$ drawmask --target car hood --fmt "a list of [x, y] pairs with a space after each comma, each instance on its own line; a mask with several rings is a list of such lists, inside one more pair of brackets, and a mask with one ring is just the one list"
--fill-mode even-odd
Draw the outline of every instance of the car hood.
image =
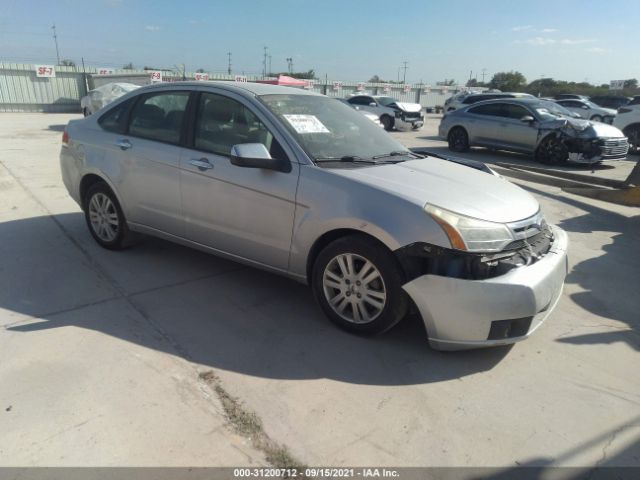
[[596, 122], [582, 119], [567, 118], [545, 121], [543, 125], [547, 128], [553, 129], [560, 128], [566, 125], [572, 128], [583, 136], [598, 137], [624, 137], [623, 133], [618, 128], [608, 124], [600, 122]]
[[395, 104], [399, 109], [404, 111], [407, 112], [420, 112], [422, 108], [423, 107], [419, 104], [414, 103], [396, 102]]
[[539, 204], [530, 194], [517, 186], [499, 177], [462, 165], [434, 158], [430, 158], [355, 169], [335, 169], [334, 173], [371, 186], [404, 198], [422, 207], [428, 203], [457, 213], [484, 220], [503, 223], [518, 221], [532, 216], [538, 212]]

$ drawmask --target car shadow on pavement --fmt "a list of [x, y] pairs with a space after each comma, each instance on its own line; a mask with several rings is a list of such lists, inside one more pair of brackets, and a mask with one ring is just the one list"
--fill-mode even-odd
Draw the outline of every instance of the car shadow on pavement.
[[63, 132], [66, 127], [66, 124], [53, 124], [48, 126], [47, 130], [61, 132]]
[[[522, 186], [529, 191], [588, 212], [580, 216], [566, 218], [560, 222], [559, 226], [569, 232], [588, 234], [596, 231], [611, 232], [611, 243], [602, 247], [604, 255], [590, 255], [590, 258], [574, 265], [566, 279], [567, 284], [577, 284], [585, 290], [571, 295], [572, 300], [578, 305], [592, 313], [604, 318], [624, 322], [632, 330], [624, 329], [560, 338], [560, 342], [578, 344], [608, 344], [616, 342], [624, 342], [640, 352], [640, 310], [638, 300], [638, 276], [640, 272], [640, 256], [637, 249], [640, 244], [640, 215], [629, 217], [576, 199], [550, 193], [528, 186]], [[569, 255], [571, 258], [571, 245], [569, 245]]]
[[321, 312], [307, 287], [291, 280], [150, 237], [129, 250], [114, 252], [101, 249], [91, 240], [81, 213], [28, 218], [0, 223], [0, 255], [3, 274], [0, 278], [0, 308], [13, 313], [3, 327], [11, 332], [31, 333], [50, 329], [74, 327], [92, 330], [124, 340], [179, 356], [201, 365], [264, 378], [305, 380], [323, 378], [358, 384], [381, 385], [410, 385], [458, 379], [491, 369], [507, 356], [510, 346], [444, 354], [429, 348], [423, 323], [415, 315], [407, 318], [392, 330], [378, 337], [360, 337], [343, 332], [331, 324]]

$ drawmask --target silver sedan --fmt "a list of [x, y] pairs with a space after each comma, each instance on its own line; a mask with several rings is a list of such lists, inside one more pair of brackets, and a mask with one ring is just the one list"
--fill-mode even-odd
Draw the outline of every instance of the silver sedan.
[[522, 153], [533, 154], [538, 161], [548, 164], [557, 164], [569, 160], [589, 164], [609, 160], [625, 159], [628, 151], [628, 140], [619, 129], [604, 123], [580, 119], [574, 114], [556, 103], [544, 100], [523, 98], [484, 101], [462, 109], [457, 110], [443, 117], [439, 127], [439, 136], [448, 141], [450, 150], [459, 152], [467, 150], [470, 146], [479, 146]]
[[64, 133], [60, 158], [63, 180], [70, 194], [83, 209], [89, 231], [100, 246], [117, 251], [131, 244], [134, 232], [153, 235], [290, 277], [311, 286], [321, 308], [334, 323], [351, 332], [370, 334], [386, 331], [402, 319], [414, 304], [422, 317], [432, 346], [446, 350], [512, 343], [528, 337], [551, 312], [560, 295], [566, 273], [567, 234], [545, 222], [537, 201], [527, 192], [497, 176], [442, 159], [412, 153], [360, 113], [337, 101], [311, 92], [270, 85], [199, 82], [155, 85], [132, 92], [87, 118], [69, 122]]

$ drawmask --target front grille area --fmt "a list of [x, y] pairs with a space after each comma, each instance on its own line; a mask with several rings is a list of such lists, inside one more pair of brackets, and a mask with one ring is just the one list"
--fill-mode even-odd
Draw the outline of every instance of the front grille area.
[[600, 142], [601, 151], [603, 157], [612, 157], [623, 156], [627, 154], [629, 146], [627, 138], [621, 138], [619, 139], [607, 139]]
[[412, 119], [421, 117], [421, 113], [419, 112], [404, 112], [403, 115], [406, 118]]

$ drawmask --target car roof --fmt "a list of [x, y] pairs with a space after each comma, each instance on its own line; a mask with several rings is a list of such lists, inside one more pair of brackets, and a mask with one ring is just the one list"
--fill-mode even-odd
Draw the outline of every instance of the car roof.
[[256, 96], [281, 94], [282, 95], [299, 95], [322, 96], [322, 95], [312, 91], [299, 88], [280, 86], [276, 85], [251, 82], [217, 81], [183, 81], [179, 82], [163, 82], [143, 87], [138, 91], [152, 91], [156, 89], [168, 88], [177, 86], [180, 87], [197, 87], [210, 86], [219, 88], [244, 95], [250, 94]]
[[537, 104], [543, 102], [547, 102], [549, 101], [537, 98], [531, 98], [527, 97], [523, 98], [515, 97], [508, 97], [506, 98], [502, 98], [486, 100], [479, 102], [474, 103], [470, 105], [466, 108], [472, 108], [477, 106], [490, 104], [501, 103], [509, 103], [526, 105]]

